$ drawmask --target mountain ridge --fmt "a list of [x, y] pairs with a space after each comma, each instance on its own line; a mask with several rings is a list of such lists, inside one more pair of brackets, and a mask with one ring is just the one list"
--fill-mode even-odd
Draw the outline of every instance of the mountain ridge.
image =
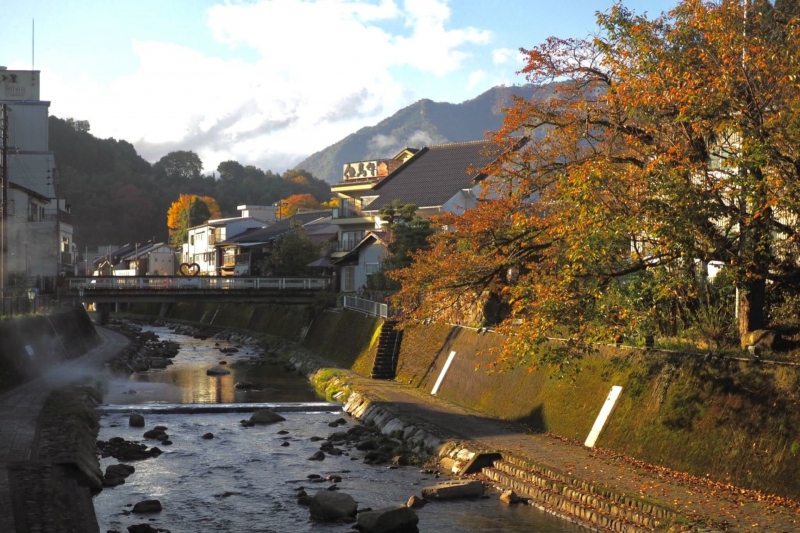
[[421, 99], [372, 126], [364, 127], [333, 144], [311, 155], [296, 165], [295, 169], [306, 170], [319, 179], [332, 183], [341, 181], [343, 165], [348, 162], [390, 158], [405, 147], [419, 148], [425, 146], [485, 139], [486, 132], [500, 129], [504, 116], [504, 109], [513, 105], [512, 95], [529, 99], [546, 92], [546, 88], [529, 84], [520, 86], [496, 86], [473, 98], [458, 104]]

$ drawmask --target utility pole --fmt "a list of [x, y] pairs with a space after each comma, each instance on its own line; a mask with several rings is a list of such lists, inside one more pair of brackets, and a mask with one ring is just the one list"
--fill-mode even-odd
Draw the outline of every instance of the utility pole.
[[2, 104], [0, 131], [0, 140], [2, 143], [2, 154], [0, 158], [0, 165], [2, 165], [2, 172], [1, 176], [2, 182], [2, 200], [0, 204], [1, 213], [0, 220], [0, 297], [4, 297], [8, 282], [7, 264], [8, 208], [8, 110], [7, 104]]

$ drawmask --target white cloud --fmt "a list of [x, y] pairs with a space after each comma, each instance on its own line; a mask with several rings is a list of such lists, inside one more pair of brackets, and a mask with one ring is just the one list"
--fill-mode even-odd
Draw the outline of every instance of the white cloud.
[[[234, 52], [243, 48], [255, 53], [257, 60], [225, 59], [169, 42], [141, 41], [131, 44], [140, 64], [137, 70], [103, 87], [83, 80], [47, 79], [59, 88], [58, 108], [70, 109], [68, 116], [89, 119], [95, 136], [128, 139], [152, 162], [172, 150], [195, 150], [203, 159], [207, 173], [215, 169], [219, 162], [230, 159], [281, 172], [305, 156], [322, 148], [406, 105], [413, 79], [394, 77], [393, 72], [399, 66], [406, 73], [444, 75], [462, 68], [469, 55], [466, 46], [488, 44], [491, 33], [472, 27], [447, 29], [450, 13], [446, 0], [407, 0], [401, 5], [392, 0], [272, 0], [252, 3], [227, 2], [208, 9], [207, 30], [214, 39]], [[470, 77], [470, 85], [480, 82], [478, 71]]]
[[478, 70], [470, 74], [468, 78], [467, 87], [471, 89], [479, 86], [482, 82], [486, 80], [488, 76], [486, 72], [482, 70]]
[[502, 49], [497, 49], [492, 52], [492, 59], [494, 64], [498, 65], [507, 63], [513, 60], [521, 60], [521, 54], [518, 50], [514, 50], [507, 48], [500, 48]]

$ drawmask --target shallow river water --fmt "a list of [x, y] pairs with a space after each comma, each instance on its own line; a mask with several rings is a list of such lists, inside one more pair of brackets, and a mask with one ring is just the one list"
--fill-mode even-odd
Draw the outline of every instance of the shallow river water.
[[[107, 414], [101, 418], [100, 440], [118, 436], [163, 448], [162, 456], [132, 463], [136, 470], [123, 485], [105, 489], [95, 497], [95, 507], [101, 531], [125, 531], [129, 525], [145, 522], [178, 533], [218, 531], [243, 532], [352, 532], [350, 524], [331, 525], [311, 522], [308, 508], [296, 504], [295, 491], [302, 486], [311, 495], [330, 486], [330, 482], [311, 483], [308, 474], [341, 475], [340, 490], [352, 495], [362, 508], [379, 508], [403, 503], [413, 494], [419, 495], [421, 488], [436, 481], [416, 467], [390, 468], [363, 464], [360, 452], [353, 449], [346, 455], [328, 456], [321, 462], [307, 460], [321, 444], [310, 439], [314, 436], [325, 437], [336, 430], [327, 424], [343, 415], [337, 408], [329, 412], [282, 412], [287, 421], [268, 426], [242, 427], [239, 420], [250, 416], [241, 414], [146, 414], [146, 429], [128, 427], [128, 413]], [[278, 366], [236, 367], [232, 375], [211, 379], [204, 371], [221, 359], [215, 340], [202, 341], [174, 334], [165, 328], [152, 328], [161, 337], [182, 342], [182, 350], [168, 369], [137, 374], [130, 379], [113, 382], [104, 400], [110, 404], [131, 405], [131, 413], [141, 404], [176, 403], [319, 402], [304, 377], [278, 372]], [[432, 503], [418, 510], [420, 532], [573, 532], [586, 531], [525, 505], [506, 506], [492, 492], [486, 499]], [[131, 505], [146, 499], [159, 499], [164, 510], [154, 515], [131, 515]], [[165, 446], [142, 438], [143, 432], [157, 425], [167, 426], [173, 445]], [[233, 388], [236, 381], [248, 380], [261, 387], [258, 391], [243, 391]], [[232, 357], [223, 357], [230, 362], [246, 360], [255, 353], [245, 348]], [[101, 460], [101, 468], [118, 461], [110, 458]], [[201, 438], [210, 431], [214, 439]]]

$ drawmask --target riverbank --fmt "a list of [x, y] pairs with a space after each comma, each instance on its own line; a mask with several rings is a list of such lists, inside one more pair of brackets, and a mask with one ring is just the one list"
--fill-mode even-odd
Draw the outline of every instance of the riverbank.
[[[676, 528], [727, 531], [796, 531], [796, 502], [751, 489], [766, 480], [785, 491], [797, 490], [796, 477], [790, 478], [798, 464], [792, 455], [791, 392], [796, 379], [788, 369], [764, 368], [722, 361], [709, 362], [666, 354], [637, 352], [599, 353], [583, 362], [583, 371], [574, 379], [557, 379], [521, 369], [497, 377], [475, 369], [474, 352], [488, 349], [497, 340], [483, 333], [433, 325], [405, 331], [395, 383], [364, 379], [369, 370], [381, 321], [349, 312], [325, 313], [310, 318], [307, 311], [280, 312], [280, 327], [270, 325], [270, 309], [237, 307], [233, 318], [217, 305], [215, 309], [176, 309], [166, 316], [184, 320], [214, 317], [213, 324], [221, 327], [256, 326], [251, 335], [284, 333], [282, 338], [300, 342], [296, 350], [312, 354], [324, 352], [341, 369], [324, 371], [340, 380], [332, 391], [357, 390], [374, 406], [395, 410], [411, 409], [405, 418], [436, 422], [444, 438], [467, 439], [478, 449], [501, 450], [510, 458], [518, 455], [554, 476], [544, 478], [534, 473], [527, 477], [568, 492], [582, 484], [593, 489], [577, 497], [588, 501], [595, 492], [617, 496], [596, 506], [621, 511], [617, 500], [642, 502], [623, 511], [635, 515], [637, 509], [661, 508], [668, 519], [674, 511]], [[601, 439], [601, 447], [590, 451], [581, 445], [611, 385], [620, 383], [626, 391]], [[458, 352], [436, 397], [429, 393], [443, 368], [449, 352]], [[750, 488], [731, 483], [714, 468], [749, 477]], [[562, 502], [567, 514], [592, 515], [578, 502]], [[748, 389], [760, 381], [759, 391], [780, 400], [769, 404]], [[707, 470], [693, 477], [680, 467], [681, 461]], [[772, 455], [757, 452], [784, 438], [786, 450], [773, 448]], [[660, 454], [667, 468], [643, 461], [641, 457]], [[788, 421], [780, 433], [763, 429]], [[552, 507], [553, 495], [544, 494], [543, 507]], [[634, 460], [628, 450], [638, 447], [641, 451]], [[496, 420], [497, 412], [512, 420]], [[624, 515], [619, 527], [630, 525]], [[781, 476], [790, 481], [781, 487]], [[526, 427], [544, 432], [532, 434]]]
[[[93, 387], [93, 378], [106, 360], [114, 356], [128, 344], [128, 338], [99, 327], [89, 338], [95, 346], [80, 355], [74, 352], [70, 358], [53, 363], [49, 368], [36, 368], [38, 376], [0, 395], [0, 533], [11, 533], [33, 531], [93, 532], [98, 530], [91, 498], [91, 491], [97, 488], [100, 474], [94, 446], [97, 424], [94, 408], [98, 403], [99, 389]], [[88, 381], [88, 385], [66, 390], [70, 385]]]

